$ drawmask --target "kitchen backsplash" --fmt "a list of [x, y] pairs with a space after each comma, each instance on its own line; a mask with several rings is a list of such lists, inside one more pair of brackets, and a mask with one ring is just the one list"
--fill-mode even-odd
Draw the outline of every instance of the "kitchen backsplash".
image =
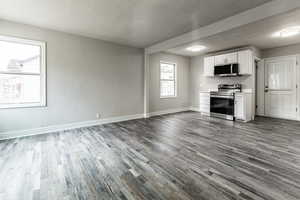
[[203, 73], [200, 78], [200, 90], [217, 90], [219, 84], [235, 84], [237, 83], [242, 84], [242, 89], [253, 89], [253, 76], [249, 76], [231, 77], [205, 77], [204, 78]]

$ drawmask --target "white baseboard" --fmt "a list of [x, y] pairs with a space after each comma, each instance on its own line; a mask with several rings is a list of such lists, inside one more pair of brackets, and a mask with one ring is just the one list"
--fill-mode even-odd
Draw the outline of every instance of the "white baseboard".
[[149, 118], [150, 117], [149, 113], [144, 113], [143, 117], [144, 115], [144, 118]]
[[200, 108], [198, 107], [190, 107], [190, 109], [191, 111], [200, 112]]
[[149, 117], [161, 115], [170, 114], [180, 112], [189, 111], [190, 109], [190, 107], [185, 107], [181, 108], [171, 109], [159, 111], [148, 113], [147, 116]]
[[79, 128], [88, 127], [92, 126], [105, 124], [118, 122], [131, 120], [135, 119], [146, 118], [153, 116], [155, 116], [180, 112], [189, 111], [189, 110], [198, 111], [197, 108], [183, 107], [185, 108], [180, 108], [164, 110], [145, 114], [128, 115], [126, 116], [114, 117], [103, 119], [89, 121], [70, 123], [69, 124], [55, 125], [50, 126], [31, 129], [14, 131], [0, 132], [0, 140], [16, 138], [28, 136], [38, 135], [61, 131], [74, 129]]
[[38, 128], [25, 130], [10, 131], [6, 132], [1, 132], [0, 135], [0, 140], [9, 139], [27, 136], [37, 135], [61, 131], [74, 129], [79, 128], [88, 127], [92, 126], [105, 124], [118, 122], [131, 120], [135, 119], [144, 118], [144, 114], [137, 114], [135, 115], [130, 115], [117, 117], [113, 117], [104, 119], [94, 120], [90, 121], [78, 122], [68, 124], [56, 125]]

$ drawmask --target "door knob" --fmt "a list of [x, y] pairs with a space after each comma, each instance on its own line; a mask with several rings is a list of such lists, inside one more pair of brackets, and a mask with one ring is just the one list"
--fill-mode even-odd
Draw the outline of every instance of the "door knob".
[[269, 90], [269, 87], [267, 86], [265, 86], [265, 92], [266, 94]]

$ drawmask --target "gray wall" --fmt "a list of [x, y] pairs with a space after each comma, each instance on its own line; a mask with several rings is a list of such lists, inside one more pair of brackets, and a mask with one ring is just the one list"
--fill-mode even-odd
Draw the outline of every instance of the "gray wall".
[[[162, 111], [164, 110], [182, 108], [189, 107], [189, 86], [190, 64], [190, 58], [188, 57], [181, 56], [165, 53], [157, 53], [152, 55], [151, 54], [149, 59], [150, 65], [150, 94], [149, 111], [152, 112]], [[159, 77], [160, 61], [171, 62], [177, 64], [177, 98], [168, 98], [160, 99], [160, 82]]]
[[126, 115], [143, 114], [143, 50], [114, 44], [102, 41], [44, 29], [40, 29], [35, 27], [4, 21], [0, 21], [0, 34], [44, 41], [47, 42], [47, 107], [33, 108], [0, 109], [0, 132], [41, 127], [46, 126], [63, 124], [82, 121], [93, 120], [96, 118], [96, 113], [100, 113], [103, 118]]
[[217, 77], [207, 77], [203, 76], [204, 70], [204, 56], [195, 56], [197, 57], [192, 57], [191, 62], [191, 71], [190, 84], [191, 102], [191, 106], [194, 107], [198, 107], [199, 105], [199, 92], [202, 91], [207, 91], [210, 89], [217, 90], [218, 86], [218, 84], [231, 84], [238, 83], [242, 84], [243, 89], [253, 89], [253, 76], [230, 77], [225, 77], [221, 78]]
[[284, 56], [300, 54], [300, 44], [296, 44], [294, 45], [286, 46], [277, 48], [267, 49], [262, 51], [262, 57], [265, 58], [276, 57], [280, 56]]

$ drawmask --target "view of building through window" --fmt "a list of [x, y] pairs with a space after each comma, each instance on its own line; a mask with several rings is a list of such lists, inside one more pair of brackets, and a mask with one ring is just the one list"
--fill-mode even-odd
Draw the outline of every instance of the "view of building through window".
[[8, 41], [0, 41], [0, 107], [6, 107], [2, 105], [20, 104], [35, 103], [39, 103], [41, 99], [41, 46], [14, 42]]

